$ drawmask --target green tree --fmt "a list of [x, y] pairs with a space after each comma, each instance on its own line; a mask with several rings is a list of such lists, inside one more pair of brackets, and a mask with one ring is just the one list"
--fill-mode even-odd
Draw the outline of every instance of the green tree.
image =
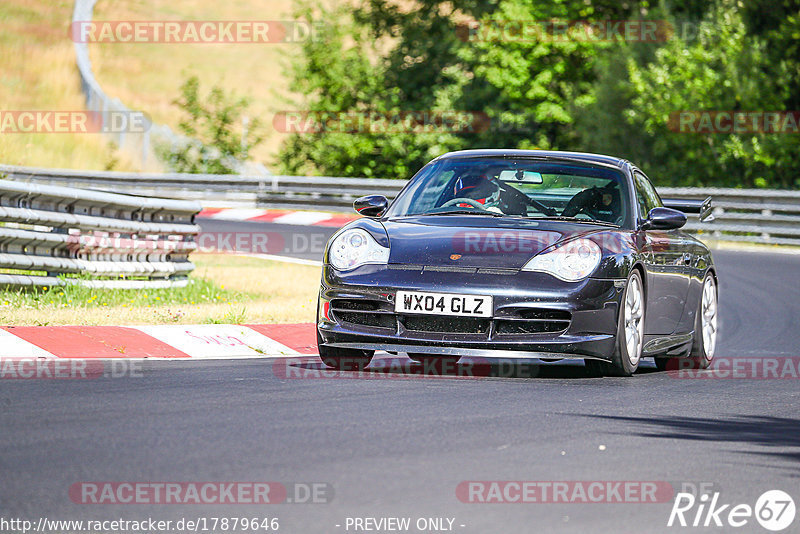
[[[429, 116], [460, 110], [457, 103], [468, 76], [466, 69], [462, 68], [456, 49], [466, 44], [458, 38], [451, 4], [444, 2], [418, 2], [415, 10], [404, 10], [392, 3], [374, 0], [352, 11], [343, 6], [329, 11], [323, 7], [305, 8], [298, 13], [298, 17], [317, 18], [328, 21], [316, 39], [304, 43], [301, 55], [293, 63], [290, 70], [293, 91], [305, 94], [305, 100], [294, 103], [296, 109], [308, 112], [313, 117], [323, 117], [349, 113], [370, 119], [403, 117], [413, 112], [427, 112]], [[281, 149], [278, 159], [283, 172], [295, 174], [308, 172], [344, 176], [408, 178], [427, 161], [444, 152], [470, 146], [458, 128], [384, 128], [379, 126], [375, 129], [341, 132], [334, 130], [299, 133], [291, 136]], [[465, 2], [460, 8], [479, 9], [478, 5]]]
[[739, 187], [767, 186], [788, 187], [799, 185], [796, 180], [800, 174], [796, 156], [798, 145], [798, 134], [752, 133], [691, 133], [676, 131], [676, 113], [687, 110], [730, 111], [783, 111], [789, 96], [784, 86], [791, 72], [789, 63], [772, 64], [766, 40], [749, 33], [735, 0], [718, 0], [706, 14], [698, 26], [696, 39], [689, 41], [679, 38], [672, 39], [657, 51], [653, 62], [642, 65], [629, 57], [627, 62], [630, 79], [631, 105], [623, 111], [623, 117], [650, 141], [637, 162], [654, 174], [658, 183], [676, 185], [721, 185]]
[[[448, 150], [488, 147], [587, 150], [627, 157], [652, 173], [658, 184], [799, 187], [798, 134], [686, 134], [670, 130], [670, 117], [683, 110], [775, 111], [800, 109], [800, 0], [712, 0], [636, 0], [623, 3], [613, 0], [470, 0], [459, 3], [419, 0], [412, 5], [394, 0], [367, 0], [357, 8], [305, 8], [301, 15], [329, 21], [319, 39], [306, 42], [292, 66], [293, 90], [305, 96], [294, 108], [315, 113], [391, 116], [411, 111], [467, 111], [485, 113], [491, 120], [488, 130], [416, 132], [322, 131], [292, 135], [282, 148], [279, 157], [283, 172], [406, 178], [427, 161]], [[520, 39], [508, 30], [518, 23], [546, 24], [550, 21], [611, 21], [634, 20], [669, 20], [678, 31], [665, 42], [647, 43], [560, 38], [546, 34]], [[464, 33], [465, 22], [479, 25], [477, 33]]]
[[[241, 163], [247, 160], [252, 149], [263, 141], [259, 119], [250, 120], [245, 131], [243, 116], [249, 105], [249, 100], [245, 98], [235, 98], [225, 94], [221, 88], [213, 87], [205, 98], [200, 93], [200, 83], [198, 77], [192, 76], [181, 87], [181, 97], [172, 102], [182, 109], [184, 115], [179, 124], [179, 129], [187, 138], [184, 143], [177, 146], [161, 146], [162, 158], [166, 160], [171, 169], [177, 172], [221, 174], [235, 174]], [[243, 125], [237, 128], [237, 124]]]
[[[463, 97], [467, 106], [486, 105], [486, 111], [496, 123], [512, 126], [511, 131], [490, 131], [479, 141], [510, 147], [571, 150], [580, 143], [580, 132], [575, 126], [575, 111], [591, 97], [592, 85], [597, 78], [596, 60], [603, 52], [616, 46], [613, 41], [592, 40], [580, 33], [581, 22], [624, 20], [641, 15], [647, 2], [622, 3], [601, 1], [556, 0], [549, 2], [534, 0], [503, 0], [495, 10], [480, 21], [482, 39], [476, 39], [473, 46], [462, 51], [467, 63], [474, 65], [474, 77]], [[526, 24], [534, 29], [529, 38], [517, 37], [516, 26]], [[574, 34], [563, 34], [553, 27], [555, 23], [573, 23]]]

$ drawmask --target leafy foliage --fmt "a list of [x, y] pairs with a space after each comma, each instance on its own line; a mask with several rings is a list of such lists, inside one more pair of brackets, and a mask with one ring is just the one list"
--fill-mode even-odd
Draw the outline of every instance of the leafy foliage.
[[[800, 109], [800, 2], [796, 0], [713, 0], [633, 1], [622, 3], [610, 0], [500, 0], [497, 4], [478, 0], [457, 3], [419, 0], [413, 4], [388, 0], [368, 0], [354, 11], [305, 8], [301, 15], [332, 21], [321, 39], [306, 43], [292, 67], [293, 89], [306, 97], [301, 107], [313, 112], [394, 114], [414, 110], [457, 110], [484, 113], [491, 121], [488, 129], [474, 131], [402, 132], [317, 132], [293, 135], [282, 148], [279, 159], [285, 173], [315, 172], [329, 175], [407, 178], [428, 160], [448, 150], [488, 147], [588, 150], [627, 157], [644, 168], [659, 185], [714, 185], [738, 187], [800, 187], [799, 133], [688, 133], [676, 131], [669, 119], [682, 111], [795, 111]], [[507, 29], [516, 24], [545, 24], [549, 21], [619, 21], [623, 20], [669, 21], [676, 32], [657, 42], [566, 38], [536, 32], [520, 39]]]
[[242, 118], [249, 105], [248, 98], [235, 98], [225, 94], [221, 88], [213, 87], [205, 98], [200, 93], [200, 83], [197, 77], [192, 76], [181, 87], [181, 97], [173, 102], [183, 110], [184, 117], [179, 124], [179, 130], [189, 138], [182, 145], [161, 147], [164, 159], [173, 171], [189, 173], [234, 174], [238, 165], [248, 159], [250, 151], [262, 141], [263, 137], [259, 131], [261, 125], [258, 119], [249, 120], [246, 131], [235, 126], [242, 123]]

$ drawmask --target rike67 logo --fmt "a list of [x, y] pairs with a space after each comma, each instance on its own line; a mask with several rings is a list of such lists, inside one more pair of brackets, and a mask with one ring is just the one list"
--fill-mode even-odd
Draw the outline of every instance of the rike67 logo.
[[721, 502], [719, 491], [712, 494], [705, 493], [697, 497], [691, 493], [678, 492], [666, 526], [697, 527], [714, 527], [739, 528], [751, 523], [753, 517], [763, 528], [774, 532], [783, 531], [794, 522], [796, 511], [795, 504], [791, 496], [780, 490], [768, 490], [755, 501], [755, 506], [746, 503], [734, 504]]

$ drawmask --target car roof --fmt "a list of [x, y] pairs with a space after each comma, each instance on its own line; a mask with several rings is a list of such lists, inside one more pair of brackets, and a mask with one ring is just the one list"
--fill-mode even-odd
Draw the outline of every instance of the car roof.
[[569, 160], [579, 162], [598, 164], [616, 167], [621, 169], [631, 165], [628, 161], [617, 157], [589, 153], [562, 151], [530, 150], [514, 149], [474, 149], [472, 150], [466, 150], [450, 152], [437, 157], [434, 161], [445, 159], [457, 159], [475, 157], [507, 157], [536, 158], [558, 160]]

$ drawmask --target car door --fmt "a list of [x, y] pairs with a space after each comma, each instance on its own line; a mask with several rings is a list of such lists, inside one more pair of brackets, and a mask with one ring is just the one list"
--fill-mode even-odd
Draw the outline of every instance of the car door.
[[[645, 267], [647, 271], [646, 281], [647, 305], [645, 316], [645, 335], [668, 335], [674, 332], [683, 313], [689, 289], [689, 272], [692, 256], [692, 240], [678, 229], [672, 230], [641, 230], [637, 231], [637, 240], [641, 245]], [[634, 184], [638, 209], [638, 228], [646, 218], [651, 208], [663, 206], [661, 200], [652, 184], [644, 174], [637, 170], [634, 173]]]

